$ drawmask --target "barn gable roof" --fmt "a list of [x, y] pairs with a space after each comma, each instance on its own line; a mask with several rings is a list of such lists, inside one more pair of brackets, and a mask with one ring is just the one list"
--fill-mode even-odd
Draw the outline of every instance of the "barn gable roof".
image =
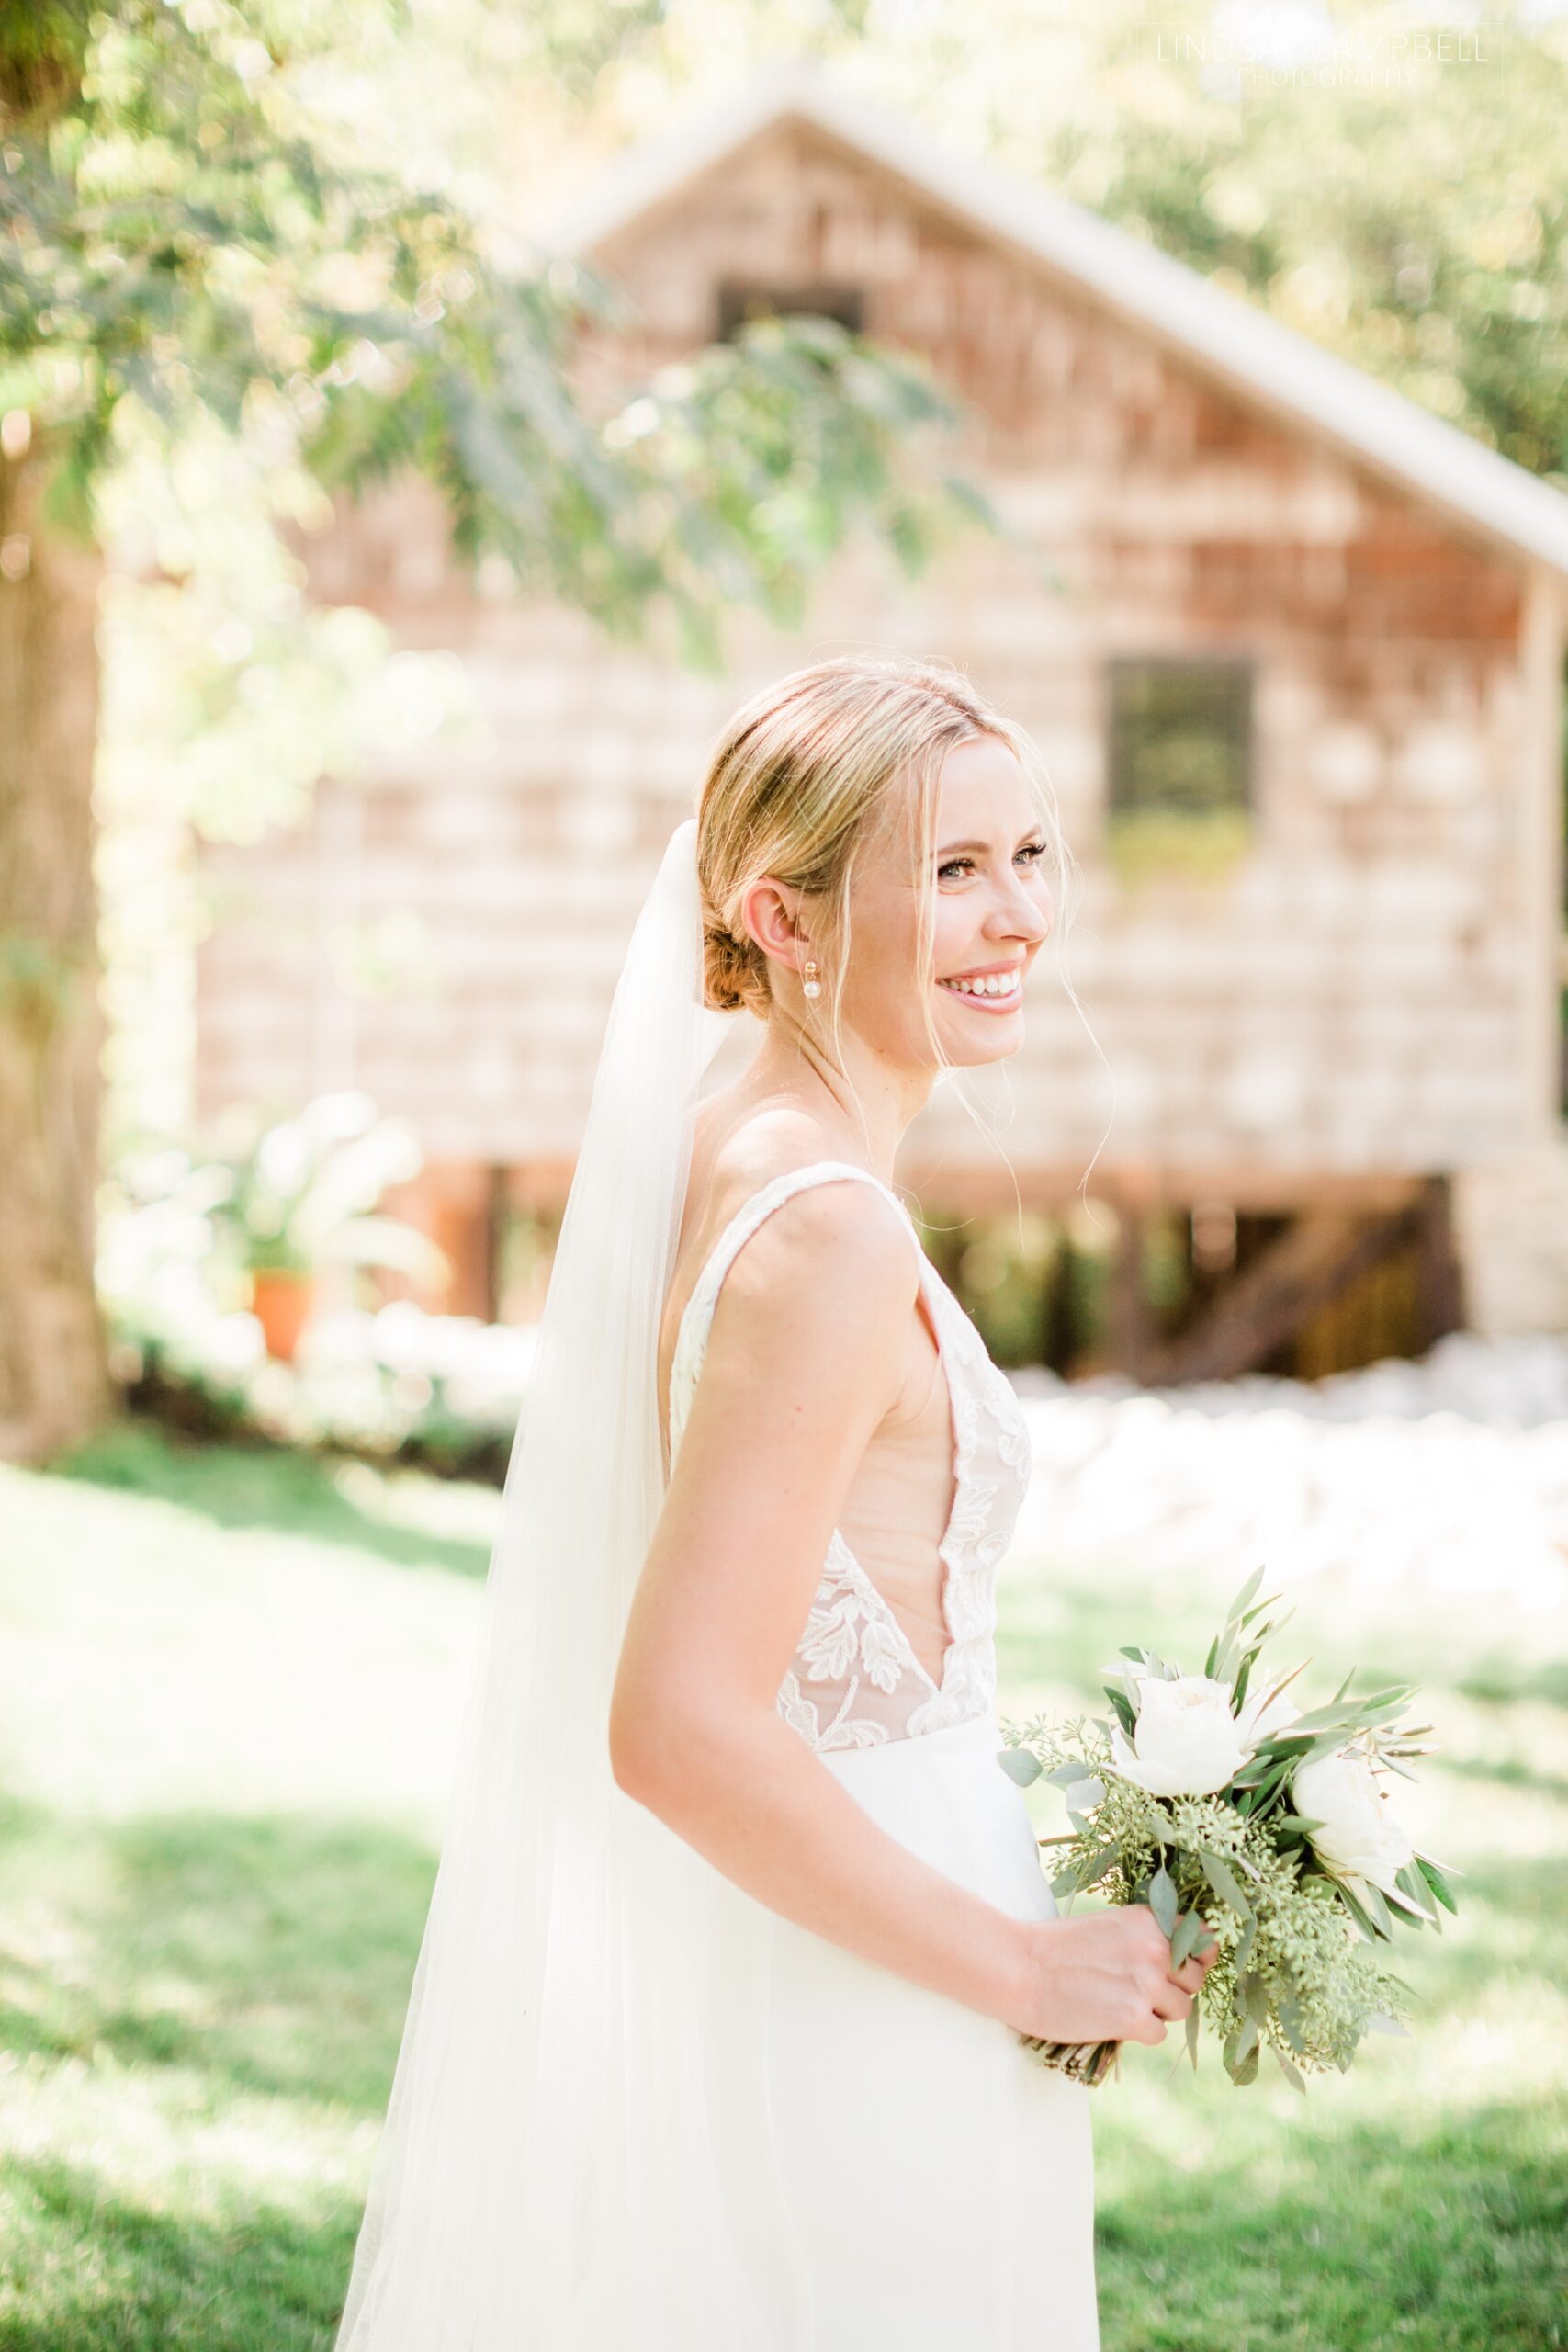
[[850, 93], [808, 60], [772, 65], [726, 103], [696, 112], [669, 134], [626, 155], [541, 241], [549, 248], [588, 261], [614, 234], [681, 196], [691, 183], [776, 124], [797, 119], [871, 161], [962, 222], [1046, 267], [1284, 421], [1309, 430], [1495, 541], [1568, 574], [1568, 495], [1166, 254], [1053, 192], [937, 144], [922, 130]]

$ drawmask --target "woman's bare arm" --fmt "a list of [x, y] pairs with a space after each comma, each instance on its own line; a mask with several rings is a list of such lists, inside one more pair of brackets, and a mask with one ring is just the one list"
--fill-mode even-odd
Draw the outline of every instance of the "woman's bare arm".
[[1100, 1915], [1077, 1921], [1020, 1922], [954, 1883], [880, 1829], [776, 1710], [776, 1694], [805, 1623], [834, 1526], [866, 1443], [897, 1398], [919, 1277], [913, 1242], [878, 1194], [848, 1181], [795, 1193], [769, 1216], [735, 1260], [721, 1291], [696, 1395], [626, 1628], [610, 1717], [612, 1761], [617, 1782], [761, 1904], [849, 1951], [1027, 2031], [1076, 2033], [1073, 1989], [1114, 2022], [1082, 2030], [1154, 2041], [1190, 2006], [1190, 1994], [1165, 1977], [1169, 1948], [1149, 1914]]

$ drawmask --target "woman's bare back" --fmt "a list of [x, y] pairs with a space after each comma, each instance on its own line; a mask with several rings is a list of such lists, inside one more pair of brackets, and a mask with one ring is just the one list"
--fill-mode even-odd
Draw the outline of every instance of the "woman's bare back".
[[[869, 1442], [840, 1513], [839, 1526], [845, 1542], [884, 1597], [929, 1678], [939, 1685], [949, 1635], [942, 1604], [943, 1566], [940, 1553], [954, 1498], [954, 1430], [940, 1348], [912, 1255], [909, 1324], [895, 1403]], [[807, 1114], [792, 1106], [766, 1109], [737, 1122], [710, 1103], [699, 1114], [682, 1229], [660, 1333], [659, 1362], [661, 1427], [667, 1454], [670, 1382], [679, 1334], [692, 1295], [732, 1221], [746, 1204], [788, 1171], [846, 1158], [843, 1148]]]

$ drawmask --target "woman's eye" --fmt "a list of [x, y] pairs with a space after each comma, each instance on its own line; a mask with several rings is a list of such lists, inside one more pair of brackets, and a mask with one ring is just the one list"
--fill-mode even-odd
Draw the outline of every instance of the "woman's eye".
[[[960, 856], [945, 862], [937, 869], [939, 881], [975, 871], [975, 861], [969, 856]], [[1015, 860], [1021, 859], [1032, 866], [1044, 855], [1046, 845], [1043, 842], [1034, 842], [1021, 846], [1015, 854]]]

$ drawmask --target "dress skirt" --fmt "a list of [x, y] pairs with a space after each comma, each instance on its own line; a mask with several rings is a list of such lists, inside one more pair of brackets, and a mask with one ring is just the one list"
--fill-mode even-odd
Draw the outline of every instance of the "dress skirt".
[[[815, 2352], [1098, 2352], [1090, 2091], [1033, 2060], [1010, 2028], [854, 1956], [788, 1921], [775, 1920], [768, 1983], [766, 2046], [774, 2149], [804, 2262]], [[865, 1748], [821, 1752], [821, 1759], [884, 1830], [945, 1875], [1018, 1918], [1056, 1916], [1023, 1796], [996, 1761], [1002, 1743], [994, 1714], [942, 1731]]]

